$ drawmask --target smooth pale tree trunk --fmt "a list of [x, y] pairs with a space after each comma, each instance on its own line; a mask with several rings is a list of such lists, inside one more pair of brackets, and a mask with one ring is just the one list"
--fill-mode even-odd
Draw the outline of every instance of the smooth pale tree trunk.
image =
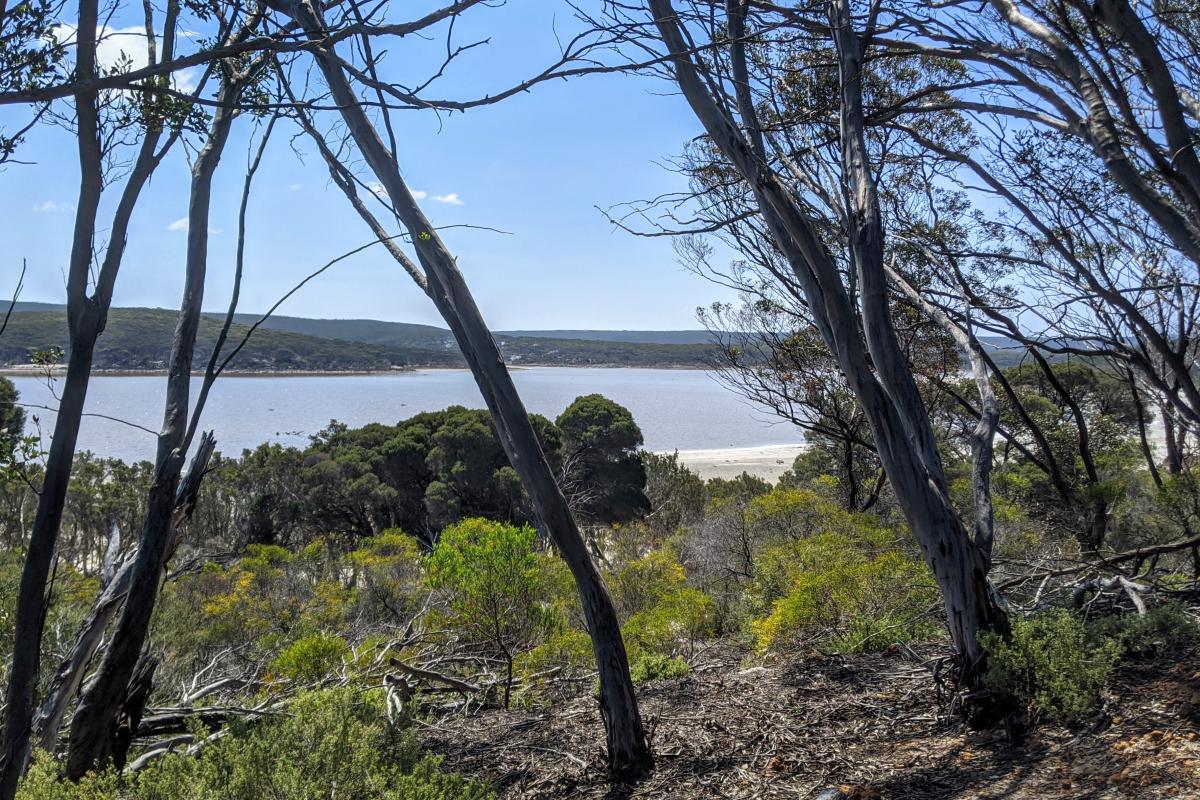
[[[121, 608], [132, 585], [135, 559], [129, 557], [116, 571], [97, 597], [90, 612], [81, 625], [72, 648], [60, 664], [47, 692], [46, 698], [34, 719], [33, 728], [38, 744], [43, 750], [52, 751], [55, 747], [63, 720], [81, 684], [87, 668], [101, 644], [108, 626]], [[203, 437], [175, 500], [174, 517], [168, 551], [173, 549], [175, 529], [189, 517], [194, 506], [203, 476], [216, 443], [210, 433]]]
[[[410, 234], [427, 281], [426, 290], [453, 333], [482, 394], [505, 451], [528, 494], [540, 520], [571, 571], [577, 584], [600, 678], [600, 707], [606, 731], [609, 768], [615, 776], [629, 778], [643, 774], [654, 762], [645, 735], [628, 666], [628, 660], [614, 606], [563, 495], [498, 348], [450, 252], [419, 207], [399, 173], [396, 162], [367, 117], [333, 51], [317, 44], [312, 51], [349, 132], [370, 169], [385, 189], [395, 211]], [[325, 27], [319, 11], [310, 3], [294, 3], [288, 10], [313, 40], [318, 42]]]
[[[28, 759], [31, 722], [39, 671], [40, 645], [46, 610], [46, 595], [91, 369], [95, 340], [103, 326], [103, 313], [87, 297], [86, 283], [92, 257], [93, 232], [102, 189], [102, 168], [95, 94], [81, 93], [75, 97], [78, 124], [77, 139], [81, 177], [69, 269], [68, 310], [71, 349], [66, 379], [45, 469], [42, 488], [17, 597], [12, 663], [7, 686], [0, 774], [0, 800], [12, 800], [18, 784]], [[94, 75], [98, 7], [96, 0], [80, 0], [75, 71], [82, 76]]]
[[[751, 188], [764, 221], [803, 289], [817, 327], [861, 405], [873, 433], [881, 463], [909, 525], [943, 595], [948, 627], [960, 660], [960, 681], [965, 688], [976, 685], [986, 658], [978, 633], [988, 630], [1007, 631], [1007, 619], [996, 602], [986, 576], [986, 564], [978, 547], [971, 541], [949, 501], [923, 406], [918, 407], [905, 387], [906, 379], [896, 371], [907, 369], [907, 359], [889, 345], [887, 307], [880, 297], [863, 303], [875, 362], [887, 362], [877, 378], [860, 335], [858, 320], [835, 263], [809, 219], [798, 209], [787, 189], [711, 95], [705, 81], [699, 76], [669, 0], [648, 0], [657, 28], [670, 54], [677, 84], [711, 139]], [[876, 268], [865, 255], [872, 244], [859, 242], [856, 268], [870, 270]], [[743, 123], [753, 131], [758, 127], [752, 110], [745, 101], [739, 103]], [[881, 291], [876, 283], [867, 290]]]
[[[213, 175], [219, 162], [236, 112], [225, 104], [215, 112], [207, 141], [193, 164], [185, 283], [180, 313], [171, 348], [163, 426], [158, 438], [154, 479], [147, 497], [146, 512], [130, 585], [113, 637], [93, 678], [87, 684], [71, 725], [66, 771], [67, 776], [76, 780], [95, 766], [107, 750], [111, 726], [126, 693], [145, 644], [171, 536], [175, 499], [185, 456], [183, 449], [187, 437], [190, 383], [196, 336], [201, 316], [207, 261], [208, 223]], [[240, 97], [240, 88], [224, 89], [219, 97], [228, 104]]]
[[999, 427], [1000, 409], [980, 342], [970, 329], [953, 321], [945, 311], [929, 301], [899, 273], [889, 269], [887, 274], [912, 302], [920, 307], [948, 333], [967, 357], [980, 398], [979, 417], [970, 437], [972, 457], [972, 486], [974, 517], [974, 540], [982, 555], [986, 566], [990, 568], [994, 537], [994, 515], [991, 490], [991, 476], [994, 452], [994, 441]]

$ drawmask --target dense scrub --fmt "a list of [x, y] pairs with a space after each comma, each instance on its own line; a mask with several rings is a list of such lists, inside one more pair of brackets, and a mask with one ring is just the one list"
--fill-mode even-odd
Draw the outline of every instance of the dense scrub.
[[[591, 648], [572, 576], [542, 535], [484, 413], [458, 407], [357, 430], [333, 423], [304, 450], [269, 445], [214, 464], [167, 575], [152, 624], [153, 690], [123, 773], [104, 771], [72, 786], [58, 783], [56, 755], [42, 752], [22, 789], [24, 798], [184, 798], [278, 797], [483, 798], [491, 788], [447, 773], [417, 746], [413, 727], [489, 708], [549, 714], [566, 699], [588, 697], [596, 689]], [[834, 448], [818, 437], [776, 485], [753, 477], [703, 481], [672, 456], [640, 453], [641, 434], [628, 411], [598, 395], [580, 398], [554, 421], [535, 417], [536, 428], [581, 519], [617, 611], [635, 682], [645, 687], [696, 679], [713, 661], [754, 669], [818, 657], [911, 654], [945, 638], [938, 592], [884, 484], [866, 508], [835, 467]], [[1044, 498], [1047, 481], [1017, 453], [997, 465], [995, 580], [1005, 586], [1014, 620], [1012, 637], [990, 637], [985, 688], [1011, 699], [1010, 731], [1038, 724], [1092, 725], [1105, 714], [1104, 692], [1120, 665], [1190, 651], [1197, 639], [1188, 551], [1167, 550], [1145, 560], [1136, 581], [1106, 578], [1079, 556], [1075, 522]], [[76, 465], [49, 614], [42, 675], [52, 676], [102, 585], [111, 529], [136, 531], [149, 467], [83, 456]], [[1123, 547], [1154, 545], [1190, 529], [1190, 472], [1156, 487], [1134, 476], [1116, 487], [1109, 539]], [[38, 471], [13, 456], [4, 486], [8, 547], [0, 555], [0, 585], [15, 587], [22, 559], [19, 519]], [[11, 648], [11, 608], [5, 607], [0, 628], [0, 655]], [[1111, 446], [1113, 468], [1136, 457], [1118, 439]], [[1062, 435], [1063, 459], [1070, 457], [1070, 436]]]
[[77, 784], [59, 781], [53, 760], [41, 754], [17, 796], [25, 800], [254, 800], [270, 797], [303, 798], [343, 797], [370, 800], [487, 800], [493, 795], [485, 784], [441, 772], [437, 757], [420, 755], [415, 739], [403, 720], [389, 721], [381, 715], [384, 700], [382, 691], [359, 692], [348, 688], [301, 693], [290, 703], [287, 712], [268, 716], [253, 725], [234, 725], [227, 736], [208, 740], [196, 753], [170, 754], [129, 778], [110, 771], [87, 776]]

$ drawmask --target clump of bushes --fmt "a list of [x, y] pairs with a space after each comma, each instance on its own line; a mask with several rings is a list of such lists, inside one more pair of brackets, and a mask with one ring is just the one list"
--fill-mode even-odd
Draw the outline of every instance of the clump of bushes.
[[55, 761], [41, 756], [21, 784], [18, 800], [259, 800], [264, 797], [285, 800], [342, 797], [360, 800], [487, 800], [494, 795], [486, 784], [442, 772], [437, 757], [421, 755], [411, 732], [391, 724], [383, 716], [383, 697], [377, 690], [364, 693], [344, 688], [303, 693], [289, 707], [287, 715], [234, 727], [232, 734], [209, 744], [197, 756], [169, 755], [136, 775], [123, 780], [110, 771], [92, 775], [77, 783], [59, 780]]
[[820, 646], [822, 650], [847, 653], [882, 650], [894, 643], [936, 635], [937, 625], [927, 612], [936, 602], [936, 590], [925, 566], [898, 549], [890, 531], [853, 529], [846, 533], [824, 533], [768, 549], [760, 559], [754, 590], [765, 612], [750, 623], [759, 651], [792, 649], [803, 645]]
[[1120, 646], [1114, 639], [1107, 639], [1097, 642], [1081, 619], [1070, 610], [1056, 609], [1021, 619], [1013, 619], [1011, 637], [1007, 640], [995, 634], [984, 634], [982, 641], [989, 655], [984, 683], [988, 688], [1011, 695], [1025, 702], [1034, 716], [1066, 723], [1077, 723], [1093, 715], [1100, 706], [1100, 694], [1110, 672], [1120, 654]]
[[646, 653], [634, 658], [631, 663], [631, 676], [634, 683], [642, 683], [659, 679], [674, 679], [686, 676], [690, 670], [688, 664], [682, 658], [653, 653]]
[[1182, 604], [1171, 602], [1149, 609], [1146, 614], [1116, 615], [1097, 619], [1088, 628], [1093, 639], [1118, 641], [1124, 656], [1144, 657], [1173, 652], [1195, 643], [1200, 637], [1200, 626], [1189, 617]]
[[1101, 692], [1113, 668], [1122, 657], [1141, 657], [1172, 652], [1194, 644], [1200, 637], [1200, 628], [1179, 603], [1168, 603], [1150, 609], [1144, 614], [1113, 615], [1086, 621], [1073, 611], [1058, 608], [1013, 621], [1012, 636], [1007, 641], [994, 634], [986, 634], [982, 641], [989, 654], [988, 669], [983, 681], [988, 688], [1012, 695], [1026, 704], [1034, 716], [1068, 724], [1080, 723], [1095, 715], [1101, 707]]
[[340, 637], [323, 634], [313, 634], [301, 638], [286, 647], [273, 661], [271, 671], [277, 678], [310, 683], [315, 682], [335, 672], [351, 654], [350, 647]]
[[474, 518], [446, 528], [426, 564], [429, 586], [443, 594], [446, 602], [445, 621], [460, 632], [464, 639], [488, 655], [501, 660], [505, 666], [504, 705], [510, 704], [517, 655], [545, 641], [561, 629], [564, 623], [563, 614], [553, 601], [553, 587], [548, 585], [547, 574], [554, 571], [541, 569], [542, 562], [535, 550], [536, 534], [533, 528]]

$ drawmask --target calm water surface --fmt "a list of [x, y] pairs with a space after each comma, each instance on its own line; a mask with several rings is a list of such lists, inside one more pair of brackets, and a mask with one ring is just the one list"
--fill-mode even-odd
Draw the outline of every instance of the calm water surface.
[[[437, 410], [453, 404], [483, 408], [483, 401], [469, 372], [457, 370], [425, 370], [407, 373], [353, 376], [226, 377], [215, 382], [202, 423], [215, 431], [219, 450], [231, 455], [269, 440], [300, 447], [334, 418], [355, 427], [371, 422], [394, 423], [419, 412]], [[603, 368], [527, 368], [512, 372], [528, 410], [554, 418], [578, 395], [600, 393], [628, 407], [643, 431], [646, 449], [658, 451], [706, 449], [801, 443], [799, 430], [750, 405], [705, 371]], [[155, 430], [161, 426], [164, 376], [97, 376], [91, 380], [86, 411], [106, 415]], [[154, 437], [148, 432], [100, 417], [90, 416], [84, 418], [78, 447], [125, 460], [154, 459]], [[23, 403], [57, 407], [54, 389], [35, 377], [14, 377]], [[36, 427], [30, 419], [30, 433], [41, 433], [48, 447], [54, 412], [30, 407], [28, 413], [41, 421]]]

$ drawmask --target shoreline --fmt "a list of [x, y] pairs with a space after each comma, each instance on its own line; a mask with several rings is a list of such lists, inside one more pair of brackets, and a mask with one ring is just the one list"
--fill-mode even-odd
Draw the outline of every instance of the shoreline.
[[[229, 369], [221, 373], [220, 378], [255, 377], [366, 377], [408, 375], [424, 372], [468, 372], [469, 367], [431, 366], [416, 366], [412, 367], [398, 367], [387, 370], [247, 370]], [[648, 365], [523, 363], [506, 365], [511, 372], [532, 369], [633, 369], [713, 372], [712, 368], [684, 365]], [[0, 377], [65, 377], [66, 366], [43, 367], [30, 365], [11, 365], [0, 367]], [[169, 371], [165, 369], [94, 369], [91, 373], [93, 377], [165, 377]], [[204, 370], [193, 370], [192, 377], [204, 377]]]
[[706, 480], [712, 478], [732, 479], [745, 472], [773, 483], [785, 472], [791, 468], [795, 458], [807, 449], [807, 444], [791, 444], [666, 451], [656, 451], [662, 455], [670, 455], [672, 451], [678, 453], [679, 462]]

